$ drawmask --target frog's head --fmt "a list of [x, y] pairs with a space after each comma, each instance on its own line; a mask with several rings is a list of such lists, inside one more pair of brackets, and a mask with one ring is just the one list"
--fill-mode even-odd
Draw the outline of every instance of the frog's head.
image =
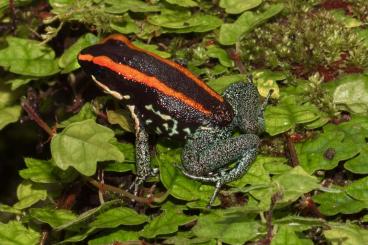
[[260, 96], [258, 92], [257, 87], [250, 81], [246, 82], [239, 82], [231, 84], [226, 90], [223, 95], [225, 99], [232, 107], [235, 113], [235, 116], [232, 122], [232, 126], [239, 128], [242, 132], [247, 133], [251, 133], [256, 134], [260, 133], [264, 131], [264, 121], [263, 112], [264, 108], [260, 103]]

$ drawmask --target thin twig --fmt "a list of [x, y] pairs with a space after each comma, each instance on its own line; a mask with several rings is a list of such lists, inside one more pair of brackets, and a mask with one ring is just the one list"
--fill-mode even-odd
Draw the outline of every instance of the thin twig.
[[147, 205], [152, 206], [151, 205], [153, 198], [144, 198], [136, 196], [128, 192], [117, 187], [106, 184], [102, 184], [99, 182], [91, 178], [87, 178], [88, 182], [92, 185], [99, 189], [99, 190], [102, 189], [102, 191], [109, 191], [124, 196], [137, 202], [147, 204]]
[[29, 104], [27, 100], [28, 99], [24, 99], [21, 103], [22, 108], [26, 111], [31, 120], [35, 121], [38, 126], [40, 127], [52, 137], [56, 134], [46, 123], [36, 112]]
[[296, 151], [295, 146], [291, 138], [288, 134], [284, 134], [287, 142], [287, 146], [289, 154], [290, 154], [290, 158], [292, 167], [295, 167], [299, 165], [299, 160]]

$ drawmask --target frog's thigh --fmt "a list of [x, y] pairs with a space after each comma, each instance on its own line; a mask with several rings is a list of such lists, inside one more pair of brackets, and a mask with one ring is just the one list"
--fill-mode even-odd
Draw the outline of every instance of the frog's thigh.
[[187, 171], [193, 174], [198, 176], [202, 176], [206, 175], [210, 173], [216, 173], [218, 169], [222, 168], [237, 160], [241, 159], [243, 157], [248, 154], [252, 154], [253, 155], [256, 151], [260, 142], [260, 140], [258, 136], [254, 134], [244, 134], [239, 136], [230, 138], [223, 140], [217, 141], [211, 144], [209, 144], [207, 148], [202, 151], [196, 152], [198, 157], [196, 161], [187, 162], [184, 166]]

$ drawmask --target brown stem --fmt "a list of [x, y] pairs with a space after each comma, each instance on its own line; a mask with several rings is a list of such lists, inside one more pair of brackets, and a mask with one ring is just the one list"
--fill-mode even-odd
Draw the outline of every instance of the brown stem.
[[92, 185], [100, 190], [100, 189], [103, 191], [109, 191], [124, 196], [137, 202], [143, 203], [149, 205], [150, 207], [153, 199], [151, 198], [144, 198], [136, 196], [126, 191], [114, 186], [106, 184], [102, 184], [99, 182], [91, 178], [87, 178], [88, 182]]
[[295, 167], [299, 165], [299, 160], [296, 151], [295, 146], [291, 138], [288, 134], [284, 134], [285, 137], [287, 142], [287, 146], [290, 157], [292, 167]]
[[29, 104], [27, 100], [25, 98], [21, 103], [22, 108], [26, 111], [30, 118], [35, 121], [38, 126], [40, 127], [52, 137], [56, 134], [46, 123], [35, 111]]

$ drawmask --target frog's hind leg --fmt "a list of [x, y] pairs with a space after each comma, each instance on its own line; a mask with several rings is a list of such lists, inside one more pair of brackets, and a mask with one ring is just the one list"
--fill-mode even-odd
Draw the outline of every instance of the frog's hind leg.
[[[195, 143], [185, 146], [183, 154], [183, 174], [191, 178], [204, 182], [216, 183], [216, 189], [212, 197], [209, 205], [212, 204], [219, 190], [223, 184], [236, 180], [243, 176], [252, 162], [254, 161], [257, 155], [257, 151], [260, 140], [258, 136], [254, 134], [244, 134], [236, 137], [228, 138], [216, 141], [211, 143], [207, 143], [207, 147], [205, 148], [198, 147]], [[235, 163], [235, 167], [228, 170], [224, 168], [234, 161]]]

